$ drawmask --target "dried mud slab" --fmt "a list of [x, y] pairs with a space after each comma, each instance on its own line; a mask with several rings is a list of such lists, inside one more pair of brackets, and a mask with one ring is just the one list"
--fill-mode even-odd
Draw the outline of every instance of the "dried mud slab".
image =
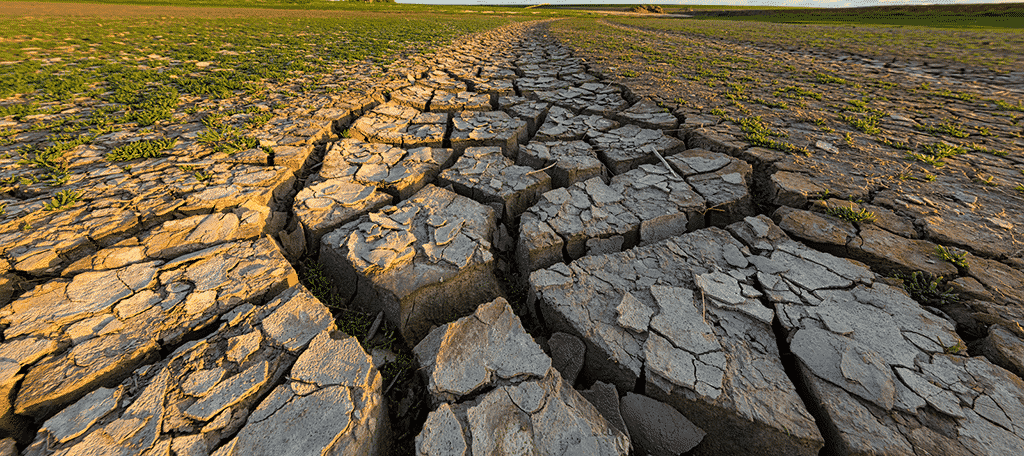
[[650, 164], [659, 163], [659, 159], [651, 150], [652, 148], [665, 157], [686, 149], [684, 142], [664, 134], [659, 130], [644, 129], [638, 126], [630, 124], [619, 128], [603, 132], [599, 131], [591, 131], [587, 133], [586, 140], [593, 145], [598, 155], [613, 174], [621, 174], [642, 164]]
[[620, 253], [591, 256], [531, 273], [530, 280], [537, 305], [552, 329], [580, 336], [588, 347], [583, 373], [630, 391], [644, 372], [647, 395], [672, 405], [707, 434], [694, 454], [817, 454], [824, 442], [813, 419], [783, 367], [772, 327], [774, 311], [759, 300], [747, 248], [722, 229], [709, 228]]
[[582, 112], [600, 115], [608, 115], [628, 107], [629, 103], [623, 98], [620, 87], [596, 82], [587, 82], [577, 86], [551, 90], [538, 91], [529, 95], [532, 97], [571, 109], [578, 113]]
[[314, 182], [320, 179], [349, 178], [358, 183], [373, 186], [391, 195], [398, 201], [406, 199], [434, 179], [441, 169], [449, 166], [454, 159], [454, 152], [450, 149], [431, 147], [423, 147], [406, 150], [384, 144], [367, 143], [356, 139], [349, 138], [329, 144], [320, 170], [314, 178]]
[[565, 141], [582, 140], [592, 133], [608, 131], [618, 126], [617, 122], [598, 115], [578, 115], [567, 109], [553, 105], [548, 112], [543, 123], [537, 131], [533, 141]]
[[518, 154], [519, 144], [527, 142], [527, 123], [520, 119], [514, 119], [504, 112], [500, 111], [480, 112], [465, 111], [454, 115], [452, 122], [453, 128], [450, 138], [452, 147], [459, 155], [469, 147], [490, 146], [500, 147], [505, 155], [513, 158]]
[[501, 110], [507, 112], [511, 116], [526, 121], [527, 125], [528, 135], [531, 137], [537, 133], [537, 130], [546, 117], [551, 104], [534, 100], [530, 100], [524, 97], [509, 95], [498, 98], [498, 105]]
[[399, 147], [411, 148], [420, 147], [441, 147], [444, 140], [448, 122], [448, 114], [423, 112], [419, 110], [394, 103], [386, 103], [375, 108], [365, 115], [356, 120], [349, 131], [356, 138], [366, 141], [393, 145]]
[[607, 170], [588, 143], [581, 141], [532, 141], [522, 147], [516, 162], [521, 165], [529, 166], [538, 170], [543, 169], [551, 177], [552, 187], [557, 188], [568, 187], [575, 183], [587, 180], [594, 177], [600, 177], [606, 180], [608, 175]]
[[437, 454], [441, 452], [484, 454], [507, 454], [510, 444], [544, 454], [576, 453], [598, 455], [628, 455], [630, 446], [628, 437], [611, 426], [602, 415], [551, 367], [551, 360], [526, 332], [509, 304], [500, 298], [479, 306], [473, 314], [435, 329], [415, 347], [414, 351], [424, 370], [432, 400], [437, 406], [428, 416], [423, 429], [416, 439], [416, 451], [420, 454]]
[[193, 176], [164, 161], [139, 167], [131, 180], [118, 167], [115, 175], [111, 169], [110, 179], [66, 189], [84, 195], [81, 202], [66, 210], [43, 210], [53, 200], [49, 197], [40, 197], [17, 202], [6, 207], [7, 222], [0, 224], [0, 248], [15, 271], [35, 276], [51, 276], [102, 247], [124, 240], [139, 230], [140, 224], [169, 219], [174, 215], [185, 216], [228, 210], [244, 205], [253, 208], [273, 206], [275, 201], [282, 199], [294, 182], [294, 175], [285, 167], [232, 166], [224, 164], [213, 166], [209, 171], [210, 179], [200, 182]]
[[353, 306], [375, 313], [381, 311], [399, 330], [404, 338], [411, 343], [422, 338], [433, 324], [441, 324], [468, 313], [479, 303], [490, 300], [500, 295], [494, 272], [494, 259], [490, 246], [496, 227], [496, 214], [490, 207], [429, 184], [410, 199], [359, 218], [324, 236], [321, 242], [320, 257], [339, 292], [350, 298], [354, 292]]
[[[172, 451], [179, 454], [266, 454], [275, 440], [313, 449], [329, 448], [336, 435], [351, 438], [350, 434], [366, 439], [356, 447], [371, 449], [378, 436], [368, 432], [366, 427], [382, 428], [380, 379], [365, 353], [349, 338], [347, 347], [329, 337], [334, 325], [329, 311], [301, 286], [292, 287], [260, 307], [247, 304], [231, 311], [213, 334], [182, 346], [164, 361], [135, 370], [130, 377], [112, 388], [98, 388], [45, 422], [25, 454], [49, 454], [54, 451], [65, 451], [69, 454], [142, 454], [148, 451]], [[288, 413], [289, 397], [295, 395], [286, 379], [303, 382], [305, 402], [332, 419], [317, 422], [316, 414], [292, 415], [293, 424], [273, 418]], [[318, 429], [306, 438], [285, 437], [279, 431], [290, 426]], [[239, 437], [221, 449], [215, 447], [237, 433]], [[330, 393], [327, 385], [345, 390]], [[325, 382], [324, 376], [344, 373]], [[350, 420], [360, 423], [350, 427]]]
[[541, 194], [551, 189], [551, 180], [548, 175], [529, 167], [515, 165], [512, 160], [502, 154], [501, 147], [471, 147], [466, 149], [456, 163], [438, 176], [437, 185], [442, 186], [451, 185], [459, 194], [485, 204], [494, 204], [501, 209], [500, 214], [502, 219], [511, 220], [517, 217], [528, 208], [537, 202]]
[[[664, 166], [645, 165], [612, 178], [609, 184], [597, 177], [545, 193], [537, 204], [524, 213], [521, 223], [517, 251], [517, 260], [522, 271], [531, 271], [563, 261], [563, 250], [567, 261], [588, 255], [615, 252], [668, 238], [706, 225], [705, 214], [713, 210], [715, 215], [706, 217], [713, 222], [725, 222], [752, 213], [744, 173], [750, 172], [740, 161], [719, 155], [724, 164], [717, 166], [698, 166], [704, 173], [697, 174], [689, 166], [680, 178]], [[687, 156], [695, 160], [706, 153], [701, 151], [688, 151]], [[694, 189], [700, 189], [706, 197]]]
[[71, 278], [51, 281], [37, 287], [0, 311], [0, 320], [5, 326], [3, 348], [15, 350], [6, 360], [4, 385], [20, 385], [4, 409], [17, 414], [43, 420], [98, 387], [126, 377], [136, 368], [153, 360], [162, 348], [173, 349], [236, 307], [264, 302], [297, 281], [296, 274], [271, 239], [265, 237], [254, 241], [222, 244], [166, 261], [139, 263], [112, 270], [83, 272]]
[[913, 454], [938, 451], [954, 454], [1012, 454], [1024, 447], [1024, 438], [1020, 437], [1020, 423], [1024, 421], [1024, 381], [981, 357], [969, 358], [951, 348], [964, 346], [952, 323], [927, 311], [901, 291], [886, 284], [862, 265], [815, 251], [790, 240], [764, 216], [730, 226], [730, 230], [759, 255], [751, 262], [757, 271], [756, 278], [768, 301], [776, 310], [805, 381], [822, 418], [825, 436], [835, 443], [841, 454]]

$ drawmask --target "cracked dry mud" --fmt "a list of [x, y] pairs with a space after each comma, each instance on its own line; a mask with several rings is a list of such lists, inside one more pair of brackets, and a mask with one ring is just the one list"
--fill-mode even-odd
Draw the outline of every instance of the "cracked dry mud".
[[[0, 454], [243, 455], [266, 454], [541, 454], [1004, 455], [1024, 453], [1024, 309], [1024, 245], [1014, 235], [1024, 203], [954, 176], [929, 186], [861, 187], [842, 154], [802, 158], [747, 144], [729, 123], [711, 125], [695, 113], [661, 108], [658, 95], [610, 81], [547, 33], [549, 24], [533, 22], [464, 37], [442, 51], [394, 63], [382, 82], [366, 82], [346, 96], [317, 100], [256, 132], [276, 152], [211, 153], [194, 142], [195, 132], [183, 128], [169, 156], [133, 162], [130, 172], [101, 160], [109, 144], [76, 148], [80, 168], [70, 183], [84, 198], [64, 211], [41, 210], [54, 194], [42, 187], [6, 199], [0, 234], [0, 432]], [[293, 262], [318, 257], [344, 306], [386, 319], [415, 355], [420, 389], [385, 383], [382, 368], [392, 354], [365, 350], [356, 337], [339, 331], [329, 308], [300, 284]], [[960, 301], [918, 294], [916, 300], [886, 273], [945, 275]], [[961, 157], [1001, 177], [1023, 164], [1019, 148], [1006, 157]], [[396, 429], [394, 403], [406, 414], [417, 400], [425, 409], [415, 429]], [[936, 256], [938, 246], [957, 246], [970, 267], [956, 266]], [[179, 165], [187, 159], [212, 175], [202, 181]], [[838, 208], [875, 215], [873, 221], [843, 219]], [[391, 387], [423, 396], [386, 400]], [[826, 188], [859, 201], [817, 197]]]

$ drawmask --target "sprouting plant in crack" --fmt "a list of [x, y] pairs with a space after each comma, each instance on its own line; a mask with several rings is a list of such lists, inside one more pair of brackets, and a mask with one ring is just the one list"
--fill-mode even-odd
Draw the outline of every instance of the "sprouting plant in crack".
[[204, 182], [212, 179], [212, 174], [208, 173], [204, 173], [200, 171], [196, 171], [193, 175], [197, 181], [202, 182]]
[[934, 275], [920, 271], [916, 271], [908, 275], [904, 274], [896, 274], [896, 278], [902, 280], [905, 289], [916, 302], [934, 307], [940, 307], [958, 302], [960, 298], [952, 289], [952, 287], [945, 285], [944, 277]]
[[167, 138], [159, 138], [161, 139], [144, 140], [128, 143], [113, 150], [105, 156], [106, 160], [111, 162], [120, 161], [126, 161], [144, 158], [153, 158], [161, 156], [165, 150], [173, 148], [179, 142], [175, 139]]
[[958, 341], [954, 344], [948, 346], [940, 342], [943, 348], [943, 353], [948, 354], [960, 354], [966, 347]]
[[70, 207], [80, 200], [83, 193], [65, 189], [59, 192], [50, 199], [52, 200], [44, 206], [43, 210], [48, 211], [56, 211], [65, 209]]
[[875, 214], [872, 212], [865, 209], [857, 211], [847, 206], [826, 206], [826, 213], [851, 222], [873, 222], [875, 219]]
[[336, 293], [323, 265], [312, 257], [306, 257], [298, 262], [299, 279], [315, 296], [331, 310], [339, 330], [356, 338], [366, 350], [383, 349], [395, 354], [395, 359], [381, 366], [380, 370], [386, 386], [390, 386], [399, 381], [407, 380], [414, 372], [412, 368], [414, 364], [410, 355], [402, 351], [396, 330], [385, 322], [375, 320], [374, 316], [355, 310], [349, 309], [340, 294]]
[[940, 245], [936, 247], [935, 251], [938, 256], [945, 261], [949, 262], [962, 269], [968, 269], [969, 267], [966, 257], [966, 252], [960, 252], [958, 253], [953, 251], [949, 248]]

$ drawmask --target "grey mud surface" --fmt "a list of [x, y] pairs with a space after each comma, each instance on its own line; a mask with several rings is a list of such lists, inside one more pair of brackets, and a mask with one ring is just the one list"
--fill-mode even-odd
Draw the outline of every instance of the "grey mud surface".
[[[129, 171], [101, 159], [118, 140], [74, 149], [83, 179], [67, 184], [87, 196], [69, 210], [43, 211], [54, 192], [43, 185], [5, 199], [0, 223], [0, 454], [49, 455], [460, 454], [541, 454], [1004, 455], [1024, 453], [1024, 257], [1024, 244], [1016, 237], [1024, 202], [954, 180], [927, 188], [872, 188], [861, 193], [849, 160], [821, 155], [813, 165], [778, 151], [749, 146], [729, 125], [708, 125], [683, 110], [663, 109], [659, 95], [609, 80], [547, 34], [547, 23], [525, 23], [462, 38], [441, 51], [397, 62], [379, 79], [358, 76], [358, 90], [332, 99], [294, 99], [295, 109], [256, 132], [275, 152], [216, 153], [195, 141], [194, 130], [180, 129], [178, 145], [164, 157], [134, 161]], [[367, 352], [355, 337], [339, 331], [332, 311], [298, 282], [298, 259], [318, 259], [345, 307], [381, 317], [413, 352], [418, 374], [407, 384], [386, 384], [382, 369], [396, 354]], [[945, 276], [958, 300], [913, 298], [891, 274], [922, 272]], [[1018, 153], [1007, 158], [969, 157], [995, 175], [1024, 165]], [[853, 223], [831, 214], [839, 206], [876, 213], [875, 221]], [[970, 268], [954, 266], [935, 255], [940, 244], [962, 251]], [[822, 198], [822, 189], [846, 189], [861, 202]], [[179, 164], [202, 165], [213, 178], [200, 181]]]

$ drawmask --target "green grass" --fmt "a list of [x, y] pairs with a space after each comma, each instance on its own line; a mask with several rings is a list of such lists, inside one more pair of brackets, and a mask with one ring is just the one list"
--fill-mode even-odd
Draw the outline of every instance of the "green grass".
[[810, 155], [810, 151], [806, 148], [797, 146], [787, 142], [778, 140], [773, 138], [787, 136], [785, 133], [773, 131], [763, 123], [760, 116], [739, 119], [738, 122], [745, 134], [745, 139], [754, 145], [765, 147], [795, 154]]
[[153, 158], [161, 156], [164, 150], [173, 148], [178, 141], [174, 139], [163, 138], [151, 140], [143, 140], [129, 143], [123, 146], [117, 147], [105, 156], [106, 160], [112, 162], [133, 160], [143, 158]]
[[[185, 2], [179, 1], [131, 2], [137, 4], [180, 6], [212, 5], [333, 10], [320, 12], [249, 10], [180, 9], [167, 12], [129, 7], [108, 8], [102, 17], [40, 14], [16, 15], [17, 3], [3, 2], [9, 9], [0, 14], [0, 119], [18, 122], [0, 129], [0, 152], [25, 168], [3, 179], [4, 192], [43, 183], [56, 187], [70, 182], [75, 165], [67, 152], [111, 132], [157, 133], [177, 124], [204, 121], [208, 128], [198, 139], [211, 150], [230, 154], [260, 146], [252, 131], [268, 125], [281, 101], [297, 95], [331, 97], [354, 87], [344, 75], [344, 68], [357, 64], [383, 74], [384, 66], [400, 57], [433, 50], [460, 35], [537, 17], [532, 14], [455, 14], [455, 10], [481, 11], [481, 7], [374, 5], [326, 2], [242, 1]], [[174, 137], [114, 144], [105, 159], [116, 162], [157, 157], [174, 146]], [[196, 177], [201, 181], [211, 178], [200, 172]], [[72, 5], [69, 10], [93, 7]], [[565, 13], [547, 12], [542, 17]]]
[[[1013, 71], [1024, 64], [1024, 55], [1018, 51], [1024, 46], [1024, 34], [1019, 33], [1024, 26], [1023, 9], [1018, 4], [1015, 15], [991, 18], [983, 14], [921, 13], [908, 21], [874, 20], [864, 11], [856, 12], [829, 10], [823, 12], [791, 12], [769, 15], [650, 20], [633, 18], [613, 18], [609, 21], [631, 26], [730, 41], [846, 52], [859, 55], [888, 57], [894, 55], [903, 60], [934, 60], [952, 62], [972, 67], [982, 67], [998, 73]], [[816, 75], [813, 81], [823, 84], [843, 84], [824, 75], [819, 79]], [[899, 17], [885, 13], [878, 17]], [[996, 8], [1000, 5], [987, 5]]]
[[892, 6], [861, 8], [828, 8], [780, 11], [775, 13], [755, 16], [736, 16], [730, 20], [775, 23], [834, 24], [917, 26], [960, 29], [967, 28], [1006, 28], [1015, 29], [1024, 28], [1024, 8], [1019, 4], [995, 5], [933, 5], [928, 7], [918, 6]]
[[62, 190], [54, 195], [49, 202], [44, 205], [43, 210], [46, 211], [60, 211], [69, 208], [79, 201], [83, 193], [69, 190]]
[[876, 217], [874, 213], [865, 209], [861, 209], [860, 211], [856, 211], [847, 206], [826, 206], [826, 213], [851, 222], [873, 222]]
[[917, 124], [913, 126], [920, 131], [936, 134], [941, 134], [957, 138], [966, 138], [970, 136], [970, 134], [963, 130], [963, 125], [957, 122], [948, 120], [941, 123], [932, 125], [926, 124]]
[[896, 274], [895, 277], [903, 281], [904, 288], [914, 300], [922, 304], [935, 307], [940, 307], [959, 302], [960, 298], [952, 289], [952, 287], [947, 285], [943, 276], [937, 276], [919, 271], [908, 274]]
[[961, 269], [965, 269], [970, 268], [966, 259], [966, 252], [955, 252], [948, 248], [940, 245], [935, 248], [935, 253], [943, 260], [953, 264]]

